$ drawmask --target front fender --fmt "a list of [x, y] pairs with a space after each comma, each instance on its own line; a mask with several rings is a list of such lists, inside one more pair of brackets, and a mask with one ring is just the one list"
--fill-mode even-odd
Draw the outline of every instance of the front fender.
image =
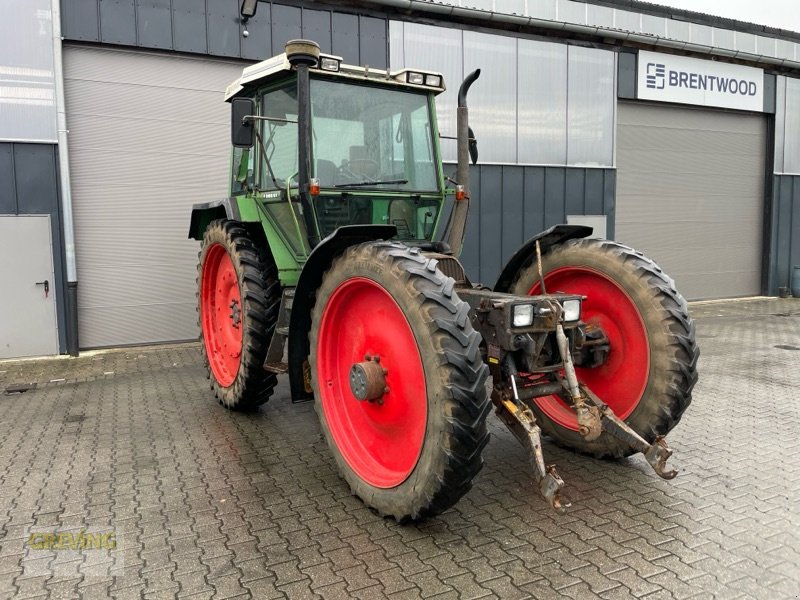
[[542, 253], [549, 247], [562, 243], [570, 239], [583, 238], [587, 237], [593, 233], [592, 227], [580, 225], [562, 225], [553, 226], [531, 238], [511, 257], [503, 268], [493, 289], [493, 291], [507, 293], [519, 272], [533, 263], [536, 255], [535, 247], [538, 240]]
[[241, 221], [241, 217], [237, 203], [230, 198], [225, 198], [220, 200], [211, 202], [194, 204], [192, 207], [188, 237], [189, 239], [202, 240], [206, 229], [209, 223], [214, 220], [224, 218], [231, 220]]
[[350, 246], [369, 241], [389, 239], [397, 235], [397, 228], [393, 225], [350, 225], [340, 227], [318, 244], [311, 253], [304, 265], [297, 283], [291, 312], [288, 345], [288, 359], [291, 396], [294, 401], [313, 398], [309, 383], [304, 375], [310, 350], [309, 341], [309, 334], [311, 326], [311, 312], [316, 301], [316, 293], [326, 272], [335, 258], [341, 254]]

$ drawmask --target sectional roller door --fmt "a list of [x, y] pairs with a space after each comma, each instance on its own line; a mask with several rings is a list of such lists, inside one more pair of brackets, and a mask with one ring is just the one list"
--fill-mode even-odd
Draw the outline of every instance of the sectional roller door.
[[764, 206], [764, 160], [766, 149], [766, 123], [762, 115], [635, 103], [621, 103], [618, 111], [616, 239], [647, 254], [675, 279], [679, 290], [689, 299], [708, 299], [758, 295], [761, 290], [762, 230]]
[[219, 199], [227, 194], [229, 151], [229, 106], [222, 100], [225, 87], [241, 73], [242, 63], [95, 47], [67, 46], [64, 57], [66, 105], [70, 146], [70, 167], [75, 224], [79, 293], [80, 345], [85, 348], [181, 340], [196, 338], [195, 287], [198, 243], [187, 238], [191, 204]]

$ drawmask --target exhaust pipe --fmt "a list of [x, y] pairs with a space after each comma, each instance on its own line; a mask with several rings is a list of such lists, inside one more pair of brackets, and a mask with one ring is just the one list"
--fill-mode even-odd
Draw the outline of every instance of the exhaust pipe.
[[478, 159], [477, 144], [469, 124], [466, 98], [470, 87], [478, 78], [480, 74], [479, 68], [468, 75], [461, 84], [458, 93], [457, 120], [457, 172], [456, 176], [458, 183], [463, 189], [463, 200], [457, 198], [453, 209], [452, 224], [447, 240], [449, 246], [456, 257], [460, 256], [463, 243], [469, 209], [470, 192], [469, 183], [469, 164], [471, 158], [474, 165]]

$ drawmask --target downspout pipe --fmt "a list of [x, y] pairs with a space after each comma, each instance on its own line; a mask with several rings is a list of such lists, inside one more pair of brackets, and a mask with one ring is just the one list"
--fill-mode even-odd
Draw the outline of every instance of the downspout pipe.
[[77, 297], [78, 281], [76, 263], [71, 186], [69, 164], [68, 139], [64, 93], [60, 0], [51, 0], [51, 15], [53, 42], [54, 74], [57, 118], [57, 139], [62, 223], [67, 277], [66, 312], [66, 328], [67, 350], [71, 356], [78, 356], [79, 348]]

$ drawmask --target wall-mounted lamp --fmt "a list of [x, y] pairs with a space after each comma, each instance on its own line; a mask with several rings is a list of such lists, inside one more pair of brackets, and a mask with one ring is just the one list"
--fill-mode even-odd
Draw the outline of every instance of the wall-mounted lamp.
[[244, 27], [242, 33], [243, 37], [248, 37], [249, 33], [247, 29], [247, 23], [256, 13], [258, 0], [242, 0], [240, 11], [241, 22]]

